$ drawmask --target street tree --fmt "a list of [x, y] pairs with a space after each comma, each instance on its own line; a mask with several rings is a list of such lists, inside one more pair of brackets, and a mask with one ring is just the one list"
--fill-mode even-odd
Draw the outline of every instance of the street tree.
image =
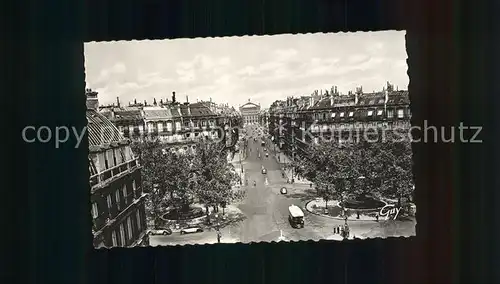
[[411, 142], [409, 138], [402, 137], [398, 137], [393, 133], [390, 132], [386, 134], [387, 136], [387, 142], [382, 144], [383, 149], [381, 159], [384, 165], [382, 184], [383, 193], [388, 196], [398, 197], [398, 206], [401, 206], [402, 199], [408, 198], [412, 195], [414, 186], [413, 178], [412, 165], [413, 165], [412, 156]]
[[378, 141], [368, 141], [363, 139], [355, 143], [350, 144], [351, 148], [351, 158], [354, 162], [353, 171], [351, 176], [354, 189], [353, 192], [356, 197], [366, 197], [367, 195], [378, 196], [380, 193], [381, 183], [384, 178], [386, 168], [386, 164], [384, 160], [386, 151], [387, 145]]
[[197, 146], [195, 155], [193, 161], [193, 167], [196, 173], [195, 184], [195, 193], [199, 202], [205, 205], [207, 217], [209, 217], [209, 208], [212, 207], [216, 213], [219, 206], [225, 206], [235, 200], [240, 195], [232, 190], [233, 185], [239, 181], [239, 176], [235, 173], [234, 166], [227, 161], [228, 152], [221, 149], [220, 143], [214, 142], [207, 139], [201, 141]]
[[163, 164], [162, 171], [163, 175], [167, 177], [165, 184], [166, 187], [170, 196], [170, 205], [180, 212], [188, 212], [194, 199], [194, 189], [192, 185], [196, 175], [192, 160], [194, 159], [193, 154], [186, 152], [182, 153], [169, 151], [163, 151]]
[[331, 200], [336, 199], [339, 201], [339, 205], [343, 207], [345, 200], [356, 192], [356, 187], [350, 185], [352, 178], [358, 174], [356, 157], [353, 152], [355, 150], [352, 144], [344, 143], [324, 143], [314, 144], [309, 147], [305, 155], [294, 164], [295, 169], [316, 185], [317, 194], [325, 200], [326, 204]]
[[131, 144], [131, 147], [134, 153], [139, 156], [140, 162], [142, 166], [141, 174], [142, 180], [142, 185], [145, 191], [149, 193], [146, 203], [146, 212], [149, 212], [150, 216], [149, 217], [153, 219], [156, 225], [162, 212], [161, 208], [166, 207], [166, 203], [168, 203], [167, 186], [168, 181], [162, 171], [163, 164], [162, 154], [159, 141], [145, 140], [143, 141], [136, 141]]
[[160, 216], [169, 205], [179, 212], [184, 212], [188, 210], [190, 205], [193, 201], [193, 193], [191, 185], [193, 177], [191, 169], [191, 161], [192, 157], [187, 154], [180, 154], [169, 151], [157, 140], [146, 140], [133, 143], [132, 147], [133, 151], [139, 155], [141, 163], [143, 167], [141, 172], [144, 189], [150, 193], [149, 198], [146, 204], [156, 225]]
[[339, 201], [339, 206], [344, 210], [342, 210], [345, 214], [345, 202], [349, 197], [358, 197], [358, 189], [355, 185], [356, 179], [352, 177], [358, 177], [358, 172], [357, 168], [358, 162], [354, 153], [355, 149], [353, 143], [325, 143], [324, 146], [323, 152], [325, 156], [325, 164], [322, 169], [324, 174], [319, 175], [332, 189], [332, 197]]
[[328, 201], [333, 200], [335, 197], [335, 189], [333, 185], [332, 185], [326, 172], [320, 172], [316, 175], [315, 179], [316, 183], [316, 191], [318, 196], [322, 198], [325, 202], [325, 208], [328, 208]]

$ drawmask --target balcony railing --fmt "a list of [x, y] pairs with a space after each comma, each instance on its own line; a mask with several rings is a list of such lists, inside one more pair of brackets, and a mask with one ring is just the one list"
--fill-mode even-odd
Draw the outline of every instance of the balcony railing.
[[119, 165], [117, 165], [106, 170], [102, 172], [91, 176], [90, 179], [90, 183], [91, 187], [93, 187], [100, 184], [118, 177], [128, 172], [133, 169], [139, 165], [138, 160], [138, 158], [134, 158], [133, 160], [127, 161]]
[[131, 203], [127, 204], [126, 207], [121, 210], [112, 211], [108, 207], [108, 211], [100, 214], [97, 218], [93, 218], [93, 222], [92, 231], [95, 236], [100, 235], [105, 227], [110, 226], [117, 220], [119, 220], [128, 213], [130, 209], [136, 206], [136, 204], [149, 194], [141, 192], [139, 196], [135, 197]]
[[[194, 137], [190, 137], [186, 138], [186, 137], [181, 138], [177, 138], [171, 137], [173, 138], [168, 138], [162, 139], [162, 142], [166, 144], [186, 143], [189, 143], [200, 142], [204, 136], [203, 135], [203, 134], [198, 135], [200, 136]], [[211, 134], [209, 132], [209, 138], [211, 138]]]

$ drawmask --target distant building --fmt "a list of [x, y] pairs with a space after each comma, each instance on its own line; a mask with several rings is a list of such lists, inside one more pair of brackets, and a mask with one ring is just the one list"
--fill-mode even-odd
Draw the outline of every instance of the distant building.
[[195, 149], [197, 142], [204, 137], [215, 139], [222, 136], [217, 126], [217, 121], [218, 115], [211, 110], [208, 106], [202, 103], [191, 103], [187, 100], [183, 103], [178, 102], [175, 97], [175, 91], [172, 96], [172, 101], [164, 104], [160, 106], [144, 107], [142, 111], [147, 136], [157, 138], [164, 143], [167, 144], [172, 151], [186, 151]]
[[86, 103], [87, 109], [98, 110], [99, 108], [98, 92], [94, 91], [91, 89], [88, 88], [85, 90], [86, 94]]
[[269, 110], [267, 109], [263, 110], [262, 109], [259, 115], [259, 124], [264, 127], [267, 128], [269, 127]]
[[[116, 103], [105, 106], [96, 105], [96, 109], [116, 126], [125, 138], [137, 140], [150, 139], [158, 139], [162, 142], [172, 151], [186, 151], [196, 149], [196, 144], [202, 137], [217, 140], [226, 145], [234, 145], [234, 141], [238, 136], [238, 129], [242, 124], [241, 116], [234, 108], [224, 104], [217, 104], [211, 101], [198, 101], [194, 103], [190, 102], [187, 97], [184, 103], [178, 101], [173, 91], [171, 99], [162, 99], [158, 102], [154, 99], [152, 105], [145, 102], [139, 103], [135, 100], [127, 106], [122, 106], [118, 98]], [[97, 93], [93, 92], [90, 97], [97, 99]]]
[[92, 101], [87, 106], [86, 116], [88, 121], [90, 186], [91, 190], [91, 211], [93, 223], [94, 247], [122, 247], [145, 246], [149, 245], [149, 240], [146, 230], [145, 200], [146, 194], [142, 191], [141, 168], [138, 160], [133, 154], [129, 145], [130, 141], [124, 137], [108, 118], [97, 112], [93, 94], [98, 95], [94, 92], [90, 92]]
[[344, 140], [353, 138], [353, 132], [361, 131], [367, 127], [384, 129], [388, 131], [395, 129], [409, 129], [411, 116], [408, 91], [394, 90], [393, 86], [388, 82], [381, 92], [364, 93], [361, 87], [357, 88], [355, 92], [350, 92], [346, 95], [339, 94], [336, 87], [321, 93], [317, 91], [310, 95], [297, 98], [290, 97], [283, 101], [274, 101], [269, 110], [269, 121], [272, 140], [286, 153], [291, 157], [304, 154], [308, 146], [320, 142], [319, 135], [328, 140]]
[[259, 123], [260, 109], [260, 105], [250, 102], [249, 98], [248, 102], [243, 105], [239, 108], [243, 121], [244, 125], [253, 124], [257, 124]]

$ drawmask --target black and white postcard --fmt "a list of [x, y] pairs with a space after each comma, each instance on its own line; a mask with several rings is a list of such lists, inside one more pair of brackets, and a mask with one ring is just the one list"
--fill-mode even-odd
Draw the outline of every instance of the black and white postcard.
[[85, 60], [88, 132], [89, 142], [90, 199], [92, 206], [94, 244], [95, 248], [287, 241], [364, 239], [415, 235], [416, 220], [415, 189], [412, 170], [411, 119], [404, 30], [378, 32], [334, 33], [131, 41], [93, 42], [85, 44]]

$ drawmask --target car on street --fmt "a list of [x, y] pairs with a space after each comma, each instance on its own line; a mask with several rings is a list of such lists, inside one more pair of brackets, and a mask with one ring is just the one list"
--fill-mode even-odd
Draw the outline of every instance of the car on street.
[[204, 231], [203, 230], [201, 227], [190, 227], [182, 229], [181, 228], [180, 233], [181, 235], [186, 234], [196, 233], [200, 233]]
[[264, 167], [263, 165], [261, 170], [262, 174], [266, 174], [267, 172], [267, 171]]
[[269, 155], [267, 151], [265, 154], [265, 157], [268, 157]]
[[280, 193], [283, 194], [287, 194], [287, 189], [284, 187], [283, 186], [280, 190]]
[[162, 228], [164, 229], [153, 229], [148, 231], [148, 234], [151, 235], [171, 235], [172, 233], [171, 229], [167, 228]]

